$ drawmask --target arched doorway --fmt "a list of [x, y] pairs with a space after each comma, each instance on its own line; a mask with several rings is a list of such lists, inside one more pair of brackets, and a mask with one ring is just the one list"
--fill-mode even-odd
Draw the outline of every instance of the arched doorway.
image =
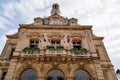
[[77, 70], [76, 72], [75, 70], [74, 76], [74, 80], [91, 80], [89, 73], [84, 70]]
[[20, 75], [20, 76], [19, 80], [36, 80], [37, 78], [37, 72], [33, 69], [29, 68], [31, 69], [25, 69]]
[[54, 70], [50, 70], [47, 75], [47, 80], [64, 80], [64, 76], [63, 72], [57, 69], [52, 69]]

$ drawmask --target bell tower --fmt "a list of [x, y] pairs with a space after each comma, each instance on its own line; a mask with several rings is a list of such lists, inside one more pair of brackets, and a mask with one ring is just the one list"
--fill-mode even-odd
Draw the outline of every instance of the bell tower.
[[59, 5], [55, 3], [55, 4], [52, 5], [51, 15], [58, 14], [60, 14]]

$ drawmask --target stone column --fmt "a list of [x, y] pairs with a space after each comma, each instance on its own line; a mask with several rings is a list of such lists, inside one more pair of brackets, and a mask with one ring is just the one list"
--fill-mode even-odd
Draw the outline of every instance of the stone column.
[[[98, 80], [104, 80], [104, 77], [103, 72], [100, 65], [98, 64], [93, 65], [95, 66], [95, 69]], [[95, 80], [96, 80], [96, 79], [95, 78]]]

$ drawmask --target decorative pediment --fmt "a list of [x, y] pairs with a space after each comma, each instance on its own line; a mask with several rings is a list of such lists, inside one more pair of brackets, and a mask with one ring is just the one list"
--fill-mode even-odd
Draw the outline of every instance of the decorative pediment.
[[68, 35], [69, 37], [78, 38], [83, 38], [84, 36], [84, 34], [80, 33], [73, 33]]
[[77, 22], [78, 20], [75, 18], [70, 18], [69, 21], [73, 21]]
[[36, 17], [38, 18], [34, 18], [34, 21], [42, 21], [42, 18], [40, 17]]
[[52, 34], [48, 34], [47, 37], [55, 38], [60, 37], [58, 38], [63, 38], [64, 36], [64, 34], [56, 33], [50, 33]]
[[63, 17], [57, 14], [55, 14], [51, 16], [50, 15], [49, 19], [61, 19], [59, 20], [63, 19]]
[[32, 33], [28, 33], [27, 36], [30, 37], [44, 37], [44, 35], [40, 33], [36, 32], [30, 32]]

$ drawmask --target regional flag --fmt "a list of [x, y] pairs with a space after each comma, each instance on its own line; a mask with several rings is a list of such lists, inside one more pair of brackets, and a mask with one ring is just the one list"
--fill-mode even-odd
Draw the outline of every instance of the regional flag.
[[74, 40], [72, 37], [70, 40], [71, 45], [72, 43], [73, 45]]

